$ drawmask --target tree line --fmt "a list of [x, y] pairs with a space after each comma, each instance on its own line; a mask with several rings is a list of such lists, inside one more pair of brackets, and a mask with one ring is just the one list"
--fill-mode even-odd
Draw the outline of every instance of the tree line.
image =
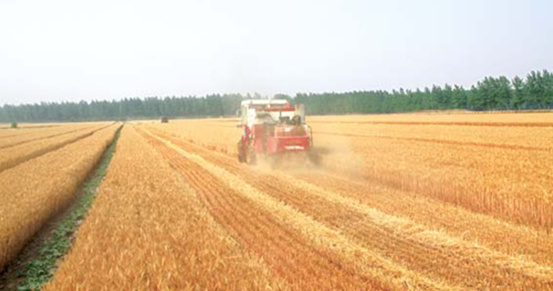
[[510, 80], [504, 76], [496, 77], [487, 77], [467, 89], [457, 85], [432, 86], [431, 88], [412, 90], [372, 91], [358, 91], [342, 93], [300, 94], [295, 95], [294, 101], [305, 104], [310, 114], [340, 114], [363, 113], [381, 113], [404, 112], [428, 110], [442, 110], [461, 109], [474, 111], [495, 110], [506, 110], [549, 109], [553, 108], [553, 74], [546, 70], [541, 71], [532, 71], [523, 79], [517, 76]]
[[[293, 103], [302, 103], [306, 105], [306, 109], [309, 114], [352, 114], [405, 112], [427, 110], [439, 110], [462, 109], [475, 111], [492, 110], [508, 110], [549, 109], [553, 108], [553, 73], [545, 70], [530, 72], [525, 78], [515, 77], [511, 80], [504, 76], [496, 77], [487, 77], [467, 89], [457, 85], [434, 86], [416, 90], [368, 91], [357, 91], [341, 93], [298, 93], [294, 97], [278, 93], [274, 98], [286, 99]], [[217, 94], [200, 97], [170, 97], [126, 98], [121, 100], [81, 102], [44, 102], [36, 104], [6, 105], [0, 107], [0, 122], [29, 122], [122, 120], [133, 119], [155, 119], [163, 116], [171, 118], [182, 117], [189, 118], [234, 116], [239, 108], [241, 101], [245, 99], [258, 99], [263, 97], [256, 93], [255, 95], [229, 94]]]

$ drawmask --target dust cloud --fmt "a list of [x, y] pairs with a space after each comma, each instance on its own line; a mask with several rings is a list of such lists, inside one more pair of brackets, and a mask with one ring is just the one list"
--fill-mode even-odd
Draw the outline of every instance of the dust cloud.
[[318, 135], [315, 133], [316, 140], [313, 149], [309, 152], [288, 152], [276, 155], [260, 157], [254, 167], [267, 171], [281, 171], [290, 174], [296, 174], [300, 175], [316, 173], [321, 174], [328, 174], [356, 180], [361, 180], [367, 173], [367, 168], [363, 165], [361, 156], [355, 150], [351, 143], [350, 138], [342, 136], [326, 135]]

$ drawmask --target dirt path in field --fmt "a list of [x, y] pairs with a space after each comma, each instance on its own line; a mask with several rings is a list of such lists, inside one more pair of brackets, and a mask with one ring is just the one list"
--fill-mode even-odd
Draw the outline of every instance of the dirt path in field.
[[[408, 215], [392, 215], [370, 204], [362, 195], [363, 187], [322, 173], [308, 173], [292, 175], [281, 171], [268, 171], [241, 165], [227, 156], [219, 154], [153, 129], [142, 131], [143, 136], [166, 157], [168, 162], [186, 177], [188, 182], [196, 189], [207, 206], [219, 222], [233, 231], [240, 242], [261, 255], [277, 268], [287, 265], [292, 258], [274, 251], [286, 249], [286, 253], [302, 255], [310, 260], [303, 265], [294, 261], [301, 268], [290, 273], [277, 269], [278, 273], [292, 283], [299, 278], [318, 281], [322, 277], [333, 278], [344, 276], [344, 285], [333, 285], [329, 287], [362, 287], [369, 282], [395, 274], [401, 278], [398, 282], [416, 283], [416, 288], [430, 289], [451, 288], [485, 289], [494, 286], [504, 289], [553, 289], [553, 269], [549, 266], [508, 254], [418, 222]], [[341, 238], [337, 241], [345, 246], [355, 246], [359, 252], [367, 254], [380, 269], [380, 274], [364, 264], [348, 256], [344, 249], [317, 247], [316, 238], [325, 241], [326, 237], [311, 238], [301, 233], [303, 229], [315, 228]], [[303, 228], [298, 228], [298, 222], [291, 218], [285, 219], [273, 208], [281, 204], [292, 210], [290, 216], [307, 217], [303, 222]], [[305, 274], [300, 271], [314, 264], [322, 267]], [[328, 287], [340, 281], [319, 282], [321, 288]], [[271, 207], [259, 201], [277, 201]], [[380, 202], [382, 207], [398, 197], [392, 197], [387, 201]], [[551, 249], [542, 250], [535, 256], [539, 257]], [[258, 196], [243, 193], [258, 192]], [[246, 187], [245, 191], [236, 190], [241, 187]], [[326, 181], [323, 185], [318, 183], [322, 180]], [[397, 282], [394, 287], [403, 286]]]

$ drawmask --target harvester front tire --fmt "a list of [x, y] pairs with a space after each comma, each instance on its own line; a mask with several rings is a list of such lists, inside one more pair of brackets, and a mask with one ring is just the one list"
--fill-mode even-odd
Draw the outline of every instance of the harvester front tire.
[[319, 166], [321, 162], [321, 158], [319, 154], [312, 150], [311, 150], [306, 153], [309, 160], [313, 165], [318, 166]]
[[255, 165], [257, 162], [257, 157], [255, 152], [253, 148], [251, 147], [249, 147], [247, 151], [246, 160], [246, 162], [250, 165]]
[[237, 144], [237, 149], [238, 155], [237, 153], [238, 160], [241, 164], [242, 163], [246, 162], [246, 153], [242, 151], [243, 147], [242, 145], [243, 141], [241, 139]]

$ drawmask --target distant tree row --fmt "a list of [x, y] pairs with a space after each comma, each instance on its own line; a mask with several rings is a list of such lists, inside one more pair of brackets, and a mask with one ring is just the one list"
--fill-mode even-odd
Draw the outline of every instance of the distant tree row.
[[467, 89], [456, 85], [433, 86], [422, 90], [418, 89], [413, 91], [401, 89], [390, 92], [386, 91], [358, 91], [343, 93], [299, 94], [295, 95], [294, 102], [304, 103], [310, 114], [339, 114], [362, 113], [383, 113], [432, 110], [462, 109], [475, 111], [492, 110], [514, 110], [537, 109], [548, 109], [553, 108], [553, 74], [546, 70], [542, 71], [533, 71], [524, 78], [516, 77], [511, 80], [503, 76], [497, 78], [488, 77]]
[[[273, 96], [274, 98], [287, 99], [294, 103], [304, 103], [309, 114], [385, 113], [430, 110], [462, 109], [478, 111], [487, 110], [507, 110], [548, 109], [553, 108], [553, 73], [544, 70], [530, 72], [524, 79], [516, 77], [511, 80], [505, 77], [487, 77], [469, 89], [454, 85], [434, 86], [420, 90], [365, 91], [358, 91], [342, 93], [299, 93], [293, 97], [281, 94]], [[121, 100], [106, 101], [47, 103], [19, 105], [5, 105], [0, 108], [0, 122], [84, 121], [140, 119], [165, 117], [185, 117], [196, 118], [209, 116], [214, 117], [235, 115], [242, 99], [261, 98], [258, 93], [253, 96], [237, 94], [217, 94], [203, 97], [170, 97], [128, 98]]]
[[225, 94], [223, 95], [210, 95], [203, 97], [168, 97], [160, 98], [156, 97], [140, 98], [126, 98], [121, 100], [105, 101], [81, 101], [77, 103], [73, 102], [29, 104], [15, 106], [7, 105], [0, 107], [0, 122], [37, 122], [60, 121], [88, 121], [111, 120], [144, 119], [156, 119], [162, 117], [189, 117], [196, 118], [209, 116], [214, 117], [235, 115], [240, 103], [246, 97], [239, 94]]

